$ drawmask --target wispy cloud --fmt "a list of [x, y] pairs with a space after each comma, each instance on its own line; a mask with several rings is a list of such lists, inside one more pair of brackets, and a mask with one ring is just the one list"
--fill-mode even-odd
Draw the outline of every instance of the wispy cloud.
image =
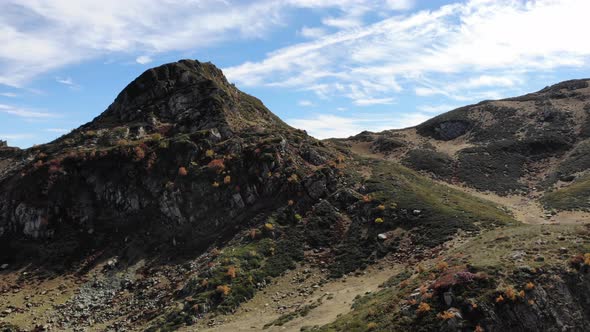
[[6, 134], [0, 133], [0, 139], [5, 140], [14, 141], [18, 141], [31, 139], [36, 137], [36, 135], [32, 134]]
[[15, 93], [7, 92], [2, 92], [1, 91], [0, 96], [4, 97], [13, 98], [15, 98], [19, 96]]
[[312, 101], [306, 100], [300, 100], [298, 103], [299, 106], [306, 107], [310, 107], [315, 105]]
[[306, 38], [308, 38], [315, 39], [323, 36], [327, 34], [326, 30], [324, 28], [316, 27], [310, 27], [304, 26], [299, 32], [300, 35]]
[[45, 131], [55, 133], [67, 133], [71, 131], [70, 129], [58, 128], [47, 128], [49, 129], [45, 129]]
[[57, 77], [56, 80], [56, 82], [69, 86], [75, 86], [75, 84], [72, 78], [71, 77], [63, 78]]
[[9, 105], [0, 104], [0, 113], [3, 113], [25, 118], [33, 119], [38, 118], [54, 118], [58, 115], [51, 113], [45, 112], [26, 109], [13, 106]]
[[143, 64], [147, 64], [153, 61], [153, 59], [149, 56], [143, 55], [136, 58], [136, 62], [143, 65]]
[[440, 113], [450, 111], [459, 107], [455, 105], [444, 104], [440, 104], [438, 105], [422, 105], [417, 107], [418, 110], [423, 112], [430, 113]]
[[393, 98], [368, 98], [366, 99], [358, 99], [354, 100], [354, 104], [358, 105], [359, 106], [363, 106], [382, 105], [393, 104], [394, 100]]
[[[19, 87], [41, 74], [75, 63], [111, 54], [148, 54], [155, 55], [163, 52], [193, 50], [206, 47], [228, 40], [248, 39], [265, 37], [271, 28], [284, 25], [286, 13], [296, 8], [313, 10], [331, 8], [336, 9], [343, 15], [325, 20], [334, 23], [355, 20], [360, 24], [364, 16], [372, 11], [386, 12], [405, 10], [413, 6], [413, 1], [403, 0], [287, 0], [283, 1], [267, 0], [227, 0], [193, 1], [128, 0], [76, 1], [76, 6], [70, 1], [3, 0], [0, 16], [0, 84]], [[302, 30], [302, 34], [315, 38], [320, 35], [319, 27], [314, 30]], [[135, 58], [145, 64], [147, 59], [146, 55]]]
[[[476, 98], [502, 96], [524, 82], [530, 72], [551, 70], [557, 68], [582, 66], [590, 61], [590, 43], [582, 43], [573, 31], [585, 31], [586, 13], [590, 12], [590, 2], [582, 0], [550, 0], [528, 1], [504, 0], [499, 1], [474, 0], [444, 6], [436, 10], [419, 12], [408, 15], [390, 17], [369, 25], [339, 26], [337, 32], [321, 36], [314, 40], [290, 46], [271, 52], [261, 61], [245, 63], [225, 69], [231, 80], [243, 86], [274, 86], [280, 82], [292, 82], [290, 87], [305, 89], [311, 86], [324, 86], [323, 95], [347, 96], [354, 100], [390, 99], [400, 92], [399, 87], [415, 90], [420, 97], [441, 94], [460, 101], [472, 100]], [[363, 89], [362, 81], [373, 81], [376, 88], [365, 91], [363, 97], [351, 96], [354, 91]], [[472, 77], [465, 81], [464, 72]]]

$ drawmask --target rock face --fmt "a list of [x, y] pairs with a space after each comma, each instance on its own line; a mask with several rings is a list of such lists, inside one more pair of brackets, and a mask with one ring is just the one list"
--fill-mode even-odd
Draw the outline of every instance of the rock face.
[[212, 64], [189, 60], [183, 60], [178, 62], [150, 69], [141, 75], [124, 89], [106, 111], [82, 129], [99, 130], [123, 123], [128, 125], [131, 134], [139, 136], [149, 133], [164, 123], [174, 123], [173, 133], [186, 132], [194, 132], [207, 129], [216, 129], [210, 134], [218, 139], [226, 138], [236, 132], [247, 128], [286, 129], [286, 125], [263, 106], [259, 100], [240, 91], [228, 82], [221, 71]]
[[531, 301], [525, 302], [520, 302], [499, 306], [487, 305], [480, 309], [485, 318], [480, 322], [486, 326], [486, 331], [583, 331], [590, 323], [590, 303], [587, 298], [590, 293], [590, 279], [586, 274], [568, 273], [556, 274], [551, 281], [544, 286], [536, 287], [530, 294]]
[[318, 147], [318, 141], [288, 126], [274, 115], [257, 99], [238, 90], [226, 80], [221, 71], [211, 64], [190, 60], [184, 60], [148, 70], [125, 88], [105, 112], [92, 121], [54, 142], [4, 156], [0, 163], [0, 231], [6, 251], [18, 251], [20, 239], [50, 239], [57, 243], [67, 238], [75, 239], [61, 249], [74, 251], [87, 245], [87, 237], [99, 242], [111, 237], [139, 236], [150, 232], [149, 242], [172, 242], [167, 239], [175, 236], [178, 242], [189, 243], [191, 238], [199, 239], [198, 247], [205, 248], [214, 241], [234, 232], [240, 224], [260, 211], [284, 204], [287, 195], [300, 191], [316, 199], [327, 194], [325, 175], [305, 182], [305, 187], [300, 187], [301, 174], [314, 173], [310, 168], [332, 158], [331, 152]]

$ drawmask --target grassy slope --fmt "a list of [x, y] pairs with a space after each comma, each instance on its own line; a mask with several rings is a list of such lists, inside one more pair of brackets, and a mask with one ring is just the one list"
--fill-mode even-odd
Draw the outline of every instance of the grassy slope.
[[368, 160], [364, 161], [371, 165], [372, 176], [364, 183], [373, 198], [386, 206], [394, 204], [400, 209], [405, 209], [409, 211], [420, 210], [420, 218], [412, 225], [422, 229], [421, 238], [429, 244], [439, 244], [449, 239], [458, 229], [471, 230], [515, 223], [514, 219], [499, 206], [491, 202], [474, 197], [446, 186], [437, 184], [425, 176], [420, 175], [416, 172], [397, 163], [385, 161]]
[[[525, 289], [526, 282], [537, 283], [537, 279], [543, 279], [542, 273], [534, 271], [550, 271], [566, 267], [572, 255], [590, 252], [590, 244], [586, 241], [578, 241], [584, 238], [588, 239], [588, 229], [583, 226], [564, 225], [560, 226], [534, 225], [521, 225], [521, 226], [502, 228], [489, 231], [454, 248], [444, 255], [447, 268], [441, 270], [440, 259], [422, 262], [425, 266], [407, 270], [393, 277], [383, 285], [383, 290], [358, 299], [353, 306], [353, 310], [327, 326], [310, 329], [316, 331], [399, 331], [403, 330], [422, 331], [438, 330], [444, 321], [436, 315], [447, 309], [437, 295], [431, 298], [422, 297], [422, 301], [429, 304], [430, 310], [420, 316], [416, 314], [419, 302], [413, 305], [408, 303], [413, 293], [421, 286], [431, 287], [434, 281], [440, 280], [450, 272], [468, 270], [474, 273], [480, 272], [488, 277], [473, 282], [466, 286], [453, 286], [454, 293], [458, 301], [484, 306], [502, 305], [493, 303], [497, 296], [510, 287], [517, 292]], [[518, 251], [526, 252], [521, 262], [511, 257]], [[524, 299], [519, 297], [516, 301], [524, 301], [534, 298], [527, 289]], [[533, 253], [537, 250], [542, 253], [544, 260], [539, 260]], [[567, 248], [567, 254], [560, 254], [561, 247]], [[525, 273], [526, 269], [533, 272]], [[476, 321], [471, 328], [476, 326]]]
[[543, 203], [547, 208], [559, 210], [579, 210], [590, 211], [590, 177], [586, 177], [578, 181], [567, 187], [550, 192], [546, 194], [543, 199]]

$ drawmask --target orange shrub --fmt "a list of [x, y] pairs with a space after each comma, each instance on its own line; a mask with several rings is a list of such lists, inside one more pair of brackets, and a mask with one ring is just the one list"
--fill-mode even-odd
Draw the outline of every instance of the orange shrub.
[[447, 311], [443, 311], [437, 315], [438, 318], [443, 320], [447, 320], [451, 319], [455, 317], [455, 313]]
[[516, 295], [517, 295], [515, 291], [512, 287], [508, 287], [504, 292], [507, 297], [508, 298], [513, 301], [516, 299]]
[[178, 175], [183, 176], [187, 176], [188, 174], [188, 172], [186, 168], [184, 167], [179, 167], [178, 174]]
[[224, 184], [230, 184], [231, 182], [231, 176], [228, 175], [224, 177]]
[[417, 311], [418, 314], [422, 314], [430, 311], [431, 309], [430, 305], [429, 304], [425, 302], [421, 302], [418, 306]]
[[216, 287], [216, 292], [225, 296], [229, 295], [231, 288], [227, 285], [220, 285]]
[[232, 279], [236, 278], [237, 274], [235, 266], [230, 266], [228, 269], [226, 274]]
[[208, 163], [207, 167], [211, 170], [215, 171], [219, 173], [225, 169], [224, 160], [222, 159], [215, 159]]
[[532, 282], [528, 282], [525, 286], [526, 291], [527, 290], [531, 290], [535, 288], [535, 286]]
[[449, 266], [447, 262], [441, 261], [442, 262], [438, 262], [436, 266], [437, 270], [442, 271], [446, 270], [448, 267]]

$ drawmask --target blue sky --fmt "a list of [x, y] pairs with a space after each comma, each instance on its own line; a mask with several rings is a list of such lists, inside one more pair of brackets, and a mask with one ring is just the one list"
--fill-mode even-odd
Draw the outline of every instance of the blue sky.
[[590, 11], [590, 0], [475, 0], [469, 1], [367, 0], [263, 0], [253, 1], [207, 0], [101, 0], [0, 0], [0, 139], [7, 139], [12, 146], [26, 147], [50, 141], [91, 120], [107, 108], [122, 88], [148, 68], [185, 58], [214, 62], [241, 89], [260, 98], [274, 112], [289, 123], [319, 138], [346, 137], [364, 130], [376, 131], [415, 125], [437, 114], [465, 104], [523, 94], [563, 80], [590, 77], [590, 43], [586, 42], [587, 16]]

